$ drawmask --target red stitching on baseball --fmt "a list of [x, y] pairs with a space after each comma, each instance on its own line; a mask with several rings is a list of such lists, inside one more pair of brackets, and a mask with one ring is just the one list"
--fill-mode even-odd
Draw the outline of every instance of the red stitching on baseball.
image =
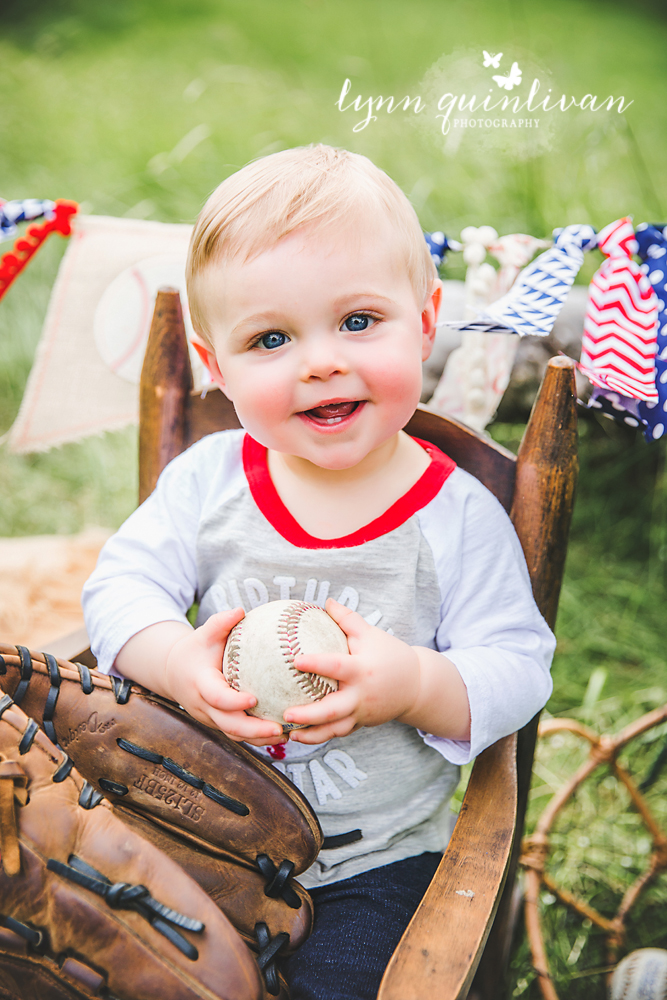
[[243, 620], [237, 624], [229, 635], [225, 652], [226, 654], [226, 662], [224, 668], [224, 674], [225, 678], [231, 687], [236, 691], [240, 690], [239, 682], [240, 650], [242, 627]]
[[318, 605], [295, 603], [286, 608], [281, 614], [278, 625], [278, 633], [281, 647], [286, 664], [298, 684], [310, 698], [316, 700], [337, 689], [322, 676], [298, 670], [294, 665], [294, 658], [301, 653], [298, 637], [298, 624], [301, 617], [308, 611], [313, 610], [326, 614]]

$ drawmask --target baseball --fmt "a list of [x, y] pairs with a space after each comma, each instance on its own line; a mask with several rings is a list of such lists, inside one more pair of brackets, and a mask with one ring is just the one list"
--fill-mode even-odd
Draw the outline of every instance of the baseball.
[[667, 996], [667, 951], [656, 948], [644, 948], [629, 953], [618, 965], [611, 979], [609, 990], [610, 1000], [664, 1000]]
[[304, 727], [284, 722], [283, 714], [289, 708], [317, 701], [338, 688], [337, 680], [295, 669], [294, 658], [300, 654], [329, 653], [345, 653], [349, 651], [345, 633], [321, 607], [296, 600], [279, 600], [259, 606], [249, 612], [230, 632], [223, 656], [223, 675], [234, 690], [252, 693], [257, 699], [257, 704], [248, 714], [279, 723], [285, 732]]

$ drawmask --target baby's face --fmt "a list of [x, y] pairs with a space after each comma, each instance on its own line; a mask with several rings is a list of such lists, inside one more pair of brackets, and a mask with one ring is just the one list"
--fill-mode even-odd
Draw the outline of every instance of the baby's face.
[[201, 277], [200, 291], [206, 310], [215, 354], [209, 353], [211, 373], [235, 406], [243, 427], [259, 442], [273, 450], [300, 457], [326, 469], [350, 469], [396, 434], [407, 423], [419, 400], [422, 381], [421, 361], [430, 353], [435, 327], [435, 305], [432, 296], [425, 305], [418, 303], [399, 253], [391, 248], [396, 235], [387, 222], [372, 228], [360, 220], [358, 226], [342, 231], [308, 229], [295, 232], [247, 263], [211, 264]]

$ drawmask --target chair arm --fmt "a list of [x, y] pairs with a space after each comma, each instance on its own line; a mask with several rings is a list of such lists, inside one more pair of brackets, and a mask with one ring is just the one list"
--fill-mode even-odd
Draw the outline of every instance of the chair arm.
[[457, 822], [445, 854], [427, 891], [391, 958], [381, 984], [377, 1000], [465, 1000], [495, 915], [504, 883], [516, 824], [517, 794], [516, 767], [516, 733], [502, 739], [482, 753], [476, 760]]

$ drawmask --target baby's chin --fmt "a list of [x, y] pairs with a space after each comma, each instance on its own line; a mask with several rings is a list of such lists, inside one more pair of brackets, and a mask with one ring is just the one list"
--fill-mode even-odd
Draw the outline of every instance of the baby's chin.
[[330, 426], [323, 432], [317, 427], [313, 428], [308, 419], [302, 421], [302, 430], [294, 434], [255, 434], [251, 427], [247, 428], [249, 434], [273, 454], [280, 457], [288, 464], [303, 462], [323, 471], [342, 472], [352, 470], [368, 461], [372, 463], [378, 459], [382, 465], [383, 453], [389, 458], [398, 443], [403, 424], [409, 419], [401, 422], [399, 417], [386, 428], [353, 426], [337, 428], [332, 434]]
[[373, 463], [377, 459], [381, 459], [381, 454], [384, 450], [392, 454], [398, 437], [398, 432], [394, 432], [391, 437], [365, 445], [361, 442], [347, 443], [340, 442], [336, 444], [329, 442], [327, 447], [321, 447], [304, 449], [302, 453], [296, 457], [324, 471], [337, 472], [352, 471], [367, 462]]

